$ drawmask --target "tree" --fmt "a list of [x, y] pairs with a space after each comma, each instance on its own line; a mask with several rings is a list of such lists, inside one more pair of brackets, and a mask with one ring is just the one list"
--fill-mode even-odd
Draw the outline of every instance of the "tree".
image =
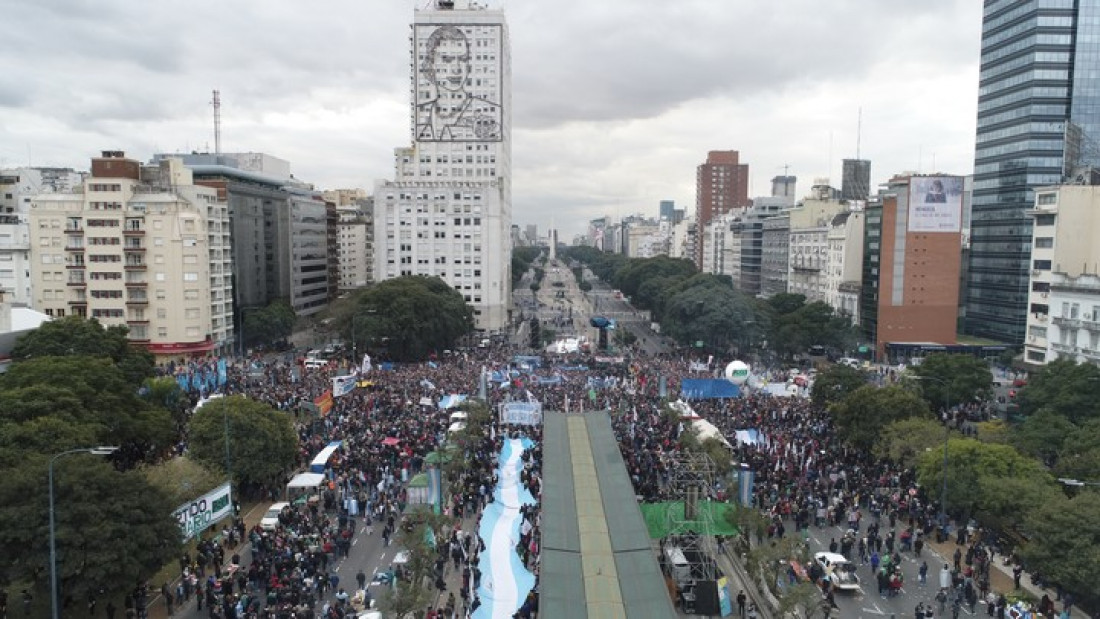
[[1048, 581], [1058, 583], [1065, 589], [1074, 593], [1081, 602], [1094, 605], [1100, 602], [1100, 596], [1096, 587], [1096, 576], [1100, 571], [1100, 553], [1096, 550], [1100, 537], [1100, 492], [1093, 490], [1083, 490], [1075, 497], [1069, 500], [1063, 496], [1053, 498], [1037, 506], [1027, 517], [1026, 525], [1031, 537], [1020, 550], [1021, 556], [1035, 572], [1042, 573]]
[[137, 384], [154, 373], [154, 357], [146, 350], [130, 343], [127, 337], [128, 328], [118, 325], [105, 328], [95, 319], [85, 319], [75, 315], [46, 322], [20, 338], [12, 350], [12, 359], [18, 363], [32, 358], [77, 356], [108, 357], [117, 365], [128, 382]]
[[800, 583], [787, 588], [779, 600], [778, 614], [783, 617], [796, 616], [805, 619], [815, 619], [828, 616], [829, 606], [828, 602], [824, 600], [821, 589], [815, 584], [809, 583]]
[[842, 364], [834, 364], [819, 374], [814, 382], [811, 392], [811, 399], [816, 405], [825, 407], [835, 402], [841, 401], [854, 391], [867, 384], [867, 375], [861, 370]]
[[[782, 355], [789, 357], [806, 352], [811, 346], [818, 345], [837, 350], [848, 350], [856, 341], [856, 330], [847, 317], [837, 315], [832, 307], [819, 301], [799, 306], [792, 312], [781, 314], [777, 313], [771, 317], [769, 340], [773, 348]], [[779, 303], [778, 308], [784, 308], [794, 304], [793, 303]], [[793, 295], [796, 299], [802, 295]]]
[[176, 436], [169, 413], [142, 400], [137, 394], [138, 384], [130, 382], [120, 369], [107, 357], [76, 356], [50, 357], [32, 357], [13, 365], [8, 372], [0, 377], [0, 420], [21, 424], [42, 417], [54, 417], [65, 422], [89, 428], [97, 443], [123, 446], [126, 456], [136, 459], [150, 458], [173, 443]]
[[856, 390], [843, 400], [829, 407], [838, 426], [839, 434], [853, 446], [858, 449], [870, 449], [875, 442], [882, 428], [893, 421], [915, 417], [929, 417], [929, 411], [926, 403], [912, 392], [897, 386], [879, 387], [868, 385]]
[[[891, 422], [882, 429], [879, 439], [874, 446], [873, 453], [878, 458], [890, 460], [908, 469], [914, 466], [926, 451], [937, 451], [942, 454], [943, 444], [948, 435], [944, 425], [928, 417], [912, 417]], [[960, 436], [957, 432], [953, 436]]]
[[924, 358], [920, 365], [911, 370], [920, 381], [921, 393], [933, 409], [939, 409], [949, 401], [951, 405], [964, 404], [989, 398], [992, 394], [992, 374], [986, 362], [971, 355], [961, 354], [933, 353]]
[[186, 455], [165, 460], [154, 465], [143, 466], [138, 470], [150, 485], [161, 490], [174, 507], [192, 500], [216, 488], [227, 480], [223, 475], [199, 464]]
[[[54, 469], [56, 536], [60, 590], [62, 596], [82, 600], [90, 593], [116, 599], [133, 588], [133, 584], [151, 578], [170, 560], [177, 557], [181, 541], [180, 529], [172, 516], [173, 506], [160, 490], [148, 484], [140, 473], [119, 473], [103, 458], [77, 453], [57, 460]], [[7, 559], [0, 568], [0, 580], [32, 583], [43, 595], [47, 595], [49, 553], [47, 459], [40, 455], [2, 463], [6, 474], [0, 477], [0, 551]]]
[[346, 332], [354, 332], [354, 340], [359, 343], [386, 342], [385, 350], [390, 357], [397, 360], [423, 360], [436, 351], [453, 348], [460, 338], [472, 332], [474, 325], [473, 311], [461, 294], [436, 277], [406, 276], [387, 280], [359, 293], [354, 311], [341, 328]]
[[1093, 419], [1084, 424], [1079, 428], [1075, 428], [1068, 433], [1059, 452], [1055, 472], [1060, 477], [1079, 479], [1096, 479], [1100, 470], [1100, 419]]
[[1022, 416], [1030, 416], [1045, 408], [1054, 414], [1059, 415], [1076, 424], [1089, 419], [1100, 417], [1100, 368], [1090, 363], [1078, 364], [1072, 361], [1060, 359], [1047, 364], [1039, 371], [1031, 375], [1027, 385], [1020, 390], [1017, 399]]
[[243, 336], [250, 345], [259, 344], [273, 344], [290, 336], [297, 320], [297, 316], [293, 308], [287, 301], [278, 299], [261, 308], [240, 310], [245, 312], [243, 322]]
[[[193, 414], [189, 427], [191, 457], [198, 463], [215, 470], [230, 473], [234, 483], [261, 485], [275, 483], [294, 464], [298, 443], [292, 420], [288, 415], [244, 396], [231, 396], [210, 401]], [[229, 466], [232, 470], [227, 472], [225, 444], [227, 431], [229, 438]]]
[[745, 329], [746, 324], [754, 322], [753, 306], [748, 297], [727, 287], [708, 285], [699, 285], [687, 289], [670, 298], [665, 307], [662, 329], [683, 345], [691, 345], [697, 341], [703, 341], [709, 349], [723, 352], [736, 342]]
[[[953, 513], [966, 518], [976, 514], [990, 525], [1002, 525], [1007, 522], [1017, 521], [1039, 501], [1044, 500], [1055, 487], [1053, 479], [1036, 460], [1024, 456], [1008, 445], [985, 443], [972, 439], [953, 438], [948, 441], [947, 488], [947, 507]], [[940, 449], [920, 454], [917, 469], [917, 482], [935, 496], [939, 495], [944, 479], [943, 453]]]
[[1038, 459], [1048, 466], [1053, 466], [1057, 461], [1059, 455], [1067, 438], [1079, 428], [1062, 416], [1056, 414], [1049, 409], [1040, 409], [1015, 428], [1011, 435], [1011, 444], [1024, 454]]
[[396, 581], [393, 589], [384, 593], [379, 600], [379, 605], [386, 616], [402, 619], [411, 613], [421, 611], [428, 607], [435, 598], [435, 594], [430, 585], [430, 577], [434, 572], [436, 559], [438, 555], [435, 545], [436, 540], [445, 540], [444, 530], [451, 525], [449, 517], [435, 514], [423, 506], [419, 506], [406, 514], [404, 523], [399, 529], [396, 540], [398, 547], [402, 548], [408, 553], [408, 560], [404, 567], [405, 577]]

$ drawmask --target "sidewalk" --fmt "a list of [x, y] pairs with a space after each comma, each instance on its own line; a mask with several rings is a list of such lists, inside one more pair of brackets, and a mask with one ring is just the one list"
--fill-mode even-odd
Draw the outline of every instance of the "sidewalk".
[[[1008, 563], [1006, 555], [997, 555], [991, 560], [990, 579], [990, 587], [992, 591], [1007, 595], [1016, 591], [1012, 571], [1012, 565]], [[926, 548], [934, 551], [949, 564], [953, 563], [953, 556], [956, 548], [965, 554], [967, 546], [957, 545], [954, 536], [944, 543], [937, 543], [934, 535], [926, 540]], [[1031, 582], [1030, 574], [1024, 572], [1021, 578], [1021, 589], [1031, 595], [1037, 600], [1041, 599], [1044, 594], [1049, 595], [1051, 600], [1056, 600], [1056, 595], [1054, 591], [1038, 587]], [[930, 566], [930, 571], [936, 566]]]

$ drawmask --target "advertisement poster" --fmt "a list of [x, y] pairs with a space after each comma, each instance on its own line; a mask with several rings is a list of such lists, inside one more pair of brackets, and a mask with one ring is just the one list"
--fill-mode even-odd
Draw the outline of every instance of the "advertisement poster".
[[185, 542], [232, 513], [231, 483], [227, 482], [200, 497], [177, 508], [173, 514], [179, 524], [183, 541]]
[[915, 176], [910, 178], [910, 188], [908, 218], [908, 231], [919, 233], [957, 233], [961, 230], [962, 210], [963, 178], [956, 176]]
[[728, 580], [725, 576], [717, 580], [717, 588], [718, 592], [720, 616], [725, 617], [733, 614], [732, 602], [730, 594]]

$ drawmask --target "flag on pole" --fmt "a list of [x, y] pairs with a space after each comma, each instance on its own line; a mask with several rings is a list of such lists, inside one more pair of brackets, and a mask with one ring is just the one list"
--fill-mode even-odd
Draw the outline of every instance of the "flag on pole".
[[365, 375], [365, 374], [369, 373], [372, 368], [371, 359], [368, 353], [364, 355], [361, 366], [361, 373]]
[[332, 397], [340, 397], [354, 391], [357, 385], [357, 376], [354, 374], [344, 376], [334, 377], [332, 380], [333, 387], [332, 392]]

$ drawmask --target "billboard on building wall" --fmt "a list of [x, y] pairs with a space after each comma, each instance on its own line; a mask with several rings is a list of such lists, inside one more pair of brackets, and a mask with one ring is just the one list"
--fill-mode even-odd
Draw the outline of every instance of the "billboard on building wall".
[[957, 233], [961, 231], [962, 209], [963, 178], [958, 176], [923, 176], [910, 178], [910, 188], [908, 212], [908, 232], [916, 232], [935, 233], [940, 232]]
[[415, 137], [416, 141], [501, 141], [503, 136], [503, 30], [500, 24], [417, 24], [414, 29], [415, 61], [414, 65]]

